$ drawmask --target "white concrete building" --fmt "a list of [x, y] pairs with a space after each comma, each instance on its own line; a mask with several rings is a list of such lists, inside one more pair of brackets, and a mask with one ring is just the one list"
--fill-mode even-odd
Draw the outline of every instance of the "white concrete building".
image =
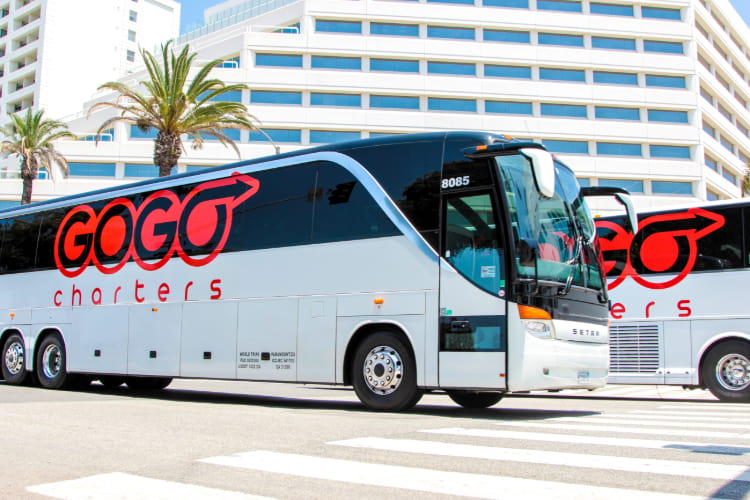
[[[450, 129], [487, 130], [543, 142], [573, 167], [582, 182], [592, 185], [623, 185], [632, 191], [639, 208], [692, 201], [740, 196], [739, 184], [750, 154], [750, 31], [727, 0], [230, 0], [206, 11], [206, 26], [177, 40], [198, 51], [202, 60], [221, 58], [227, 62], [215, 75], [227, 82], [245, 82], [252, 89], [238, 96], [262, 122], [265, 132], [285, 151], [325, 142], [387, 134]], [[58, 146], [71, 162], [71, 178], [55, 183], [45, 179], [34, 184], [36, 200], [157, 174], [151, 163], [152, 140], [124, 126], [112, 130], [109, 142], [65, 141]], [[237, 160], [235, 153], [215, 142], [196, 152], [188, 147], [178, 171]], [[243, 131], [235, 134], [245, 159], [274, 153], [273, 147], [262, 134]], [[102, 114], [70, 121], [74, 133], [93, 133], [104, 118]], [[20, 193], [20, 180], [0, 180], [0, 199], [11, 199]], [[137, 73], [130, 76], [131, 84], [144, 76]]]

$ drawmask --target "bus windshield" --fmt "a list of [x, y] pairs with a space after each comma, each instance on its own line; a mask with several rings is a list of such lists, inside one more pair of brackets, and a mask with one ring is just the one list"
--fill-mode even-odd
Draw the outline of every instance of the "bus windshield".
[[523, 239], [536, 241], [538, 245], [536, 267], [524, 265], [516, 257], [516, 267], [519, 278], [526, 278], [592, 288], [598, 290], [602, 289], [601, 269], [595, 246], [594, 229], [586, 203], [580, 195], [580, 188], [572, 172], [556, 161], [555, 166], [555, 194], [550, 198], [544, 198], [539, 194], [535, 184], [530, 159], [520, 154], [496, 156], [495, 161], [500, 174], [508, 202], [514, 242], [517, 248]]

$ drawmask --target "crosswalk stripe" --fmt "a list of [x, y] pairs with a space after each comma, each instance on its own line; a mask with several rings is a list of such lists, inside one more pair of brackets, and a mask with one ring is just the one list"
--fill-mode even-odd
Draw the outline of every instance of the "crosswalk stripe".
[[513, 426], [529, 428], [582, 431], [591, 432], [606, 432], [669, 436], [681, 436], [715, 438], [731, 438], [737, 440], [750, 441], [750, 436], [733, 432], [713, 431], [703, 431], [687, 429], [647, 428], [626, 427], [619, 425], [580, 425], [564, 423], [557, 423], [549, 422], [545, 423], [523, 422], [494, 422], [495, 425], [504, 426]]
[[580, 485], [538, 480], [436, 470], [380, 464], [266, 451], [253, 451], [226, 456], [213, 457], [200, 460], [200, 462], [303, 477], [409, 490], [440, 494], [479, 498], [513, 500], [527, 500], [531, 498], [549, 498], [579, 500], [583, 498], [590, 500], [661, 500], [696, 499], [700, 497], [596, 486]]
[[740, 456], [750, 454], [750, 447], [743, 447], [739, 446], [668, 440], [620, 438], [612, 437], [600, 437], [587, 435], [557, 434], [487, 429], [444, 428], [438, 429], [421, 430], [420, 432], [427, 433], [515, 440], [549, 442], [611, 446], [656, 449], [684, 450], [692, 452], [709, 453]]
[[330, 442], [329, 444], [351, 447], [454, 457], [486, 459], [507, 462], [515, 462], [541, 464], [559, 466], [570, 466], [574, 463], [577, 468], [599, 469], [666, 475], [673, 475], [750, 482], [750, 474], [745, 466], [716, 464], [646, 458], [635, 458], [600, 455], [589, 455], [576, 453], [482, 446], [417, 440], [369, 437]]
[[[618, 416], [605, 414], [589, 417], [560, 417], [555, 419], [556, 421], [567, 422], [599, 423], [608, 424], [625, 424], [630, 425], [635, 424], [645, 426], [679, 427], [704, 428], [714, 429], [718, 424], [711, 423], [689, 422], [672, 421], [658, 420], [636, 420], [629, 416], [618, 415]], [[722, 423], [721, 428], [729, 429], [750, 430], [750, 425]]]
[[39, 485], [28, 487], [27, 491], [54, 498], [69, 500], [103, 499], [112, 500], [171, 500], [177, 498], [184, 500], [271, 500], [267, 497], [264, 497], [169, 481], [154, 479], [123, 473], [109, 473], [77, 479]]
[[680, 417], [681, 420], [699, 420], [714, 421], [718, 422], [722, 421], [733, 422], [737, 422], [738, 415], [726, 416], [723, 417], [713, 413], [702, 412], [659, 410], [634, 410], [627, 413], [629, 414], [640, 415], [656, 415], [676, 417]]
[[750, 404], [740, 403], [699, 403], [687, 402], [680, 405], [665, 405], [658, 407], [661, 409], [675, 409], [679, 410], [692, 409], [698, 409], [698, 408], [720, 412], [733, 411], [739, 411], [750, 412]]

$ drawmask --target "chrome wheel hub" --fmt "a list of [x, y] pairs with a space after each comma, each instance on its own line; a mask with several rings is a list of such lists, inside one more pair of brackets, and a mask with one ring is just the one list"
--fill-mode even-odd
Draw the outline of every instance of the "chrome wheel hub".
[[402, 380], [402, 370], [403, 364], [399, 353], [390, 347], [384, 346], [379, 346], [372, 349], [365, 358], [363, 369], [363, 375], [369, 389], [373, 392], [379, 395], [387, 395], [392, 393], [397, 390]]
[[717, 380], [723, 388], [733, 391], [740, 391], [750, 386], [750, 360], [742, 355], [733, 353], [722, 357], [716, 365], [716, 376]]
[[24, 369], [25, 359], [25, 353], [23, 345], [19, 342], [13, 342], [8, 348], [5, 353], [4, 361], [6, 368], [10, 374], [15, 375], [19, 374]]
[[60, 373], [62, 358], [59, 347], [55, 345], [48, 345], [45, 349], [42, 356], [42, 367], [45, 378], [54, 379]]

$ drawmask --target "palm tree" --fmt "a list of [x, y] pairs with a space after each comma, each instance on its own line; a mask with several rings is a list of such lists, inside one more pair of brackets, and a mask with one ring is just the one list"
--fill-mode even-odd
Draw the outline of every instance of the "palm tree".
[[37, 177], [40, 167], [46, 169], [53, 178], [56, 173], [53, 164], [59, 164], [64, 175], [68, 175], [68, 165], [64, 156], [55, 149], [53, 141], [66, 137], [75, 138], [75, 135], [70, 132], [66, 124], [55, 120], [45, 119], [43, 110], [33, 112], [29, 107], [25, 115], [17, 114], [8, 114], [12, 122], [0, 128], [0, 132], [6, 139], [2, 141], [1, 151], [5, 156], [16, 155], [21, 159], [21, 175], [23, 183], [21, 204], [27, 204], [31, 202], [33, 182]]
[[161, 61], [148, 51], [141, 49], [149, 78], [140, 82], [146, 93], [119, 82], [109, 82], [102, 85], [98, 89], [109, 89], [119, 94], [114, 102], [100, 102], [90, 108], [89, 113], [99, 108], [113, 108], [119, 111], [118, 115], [105, 121], [98, 129], [97, 134], [119, 121], [136, 126], [144, 132], [152, 128], [156, 130], [153, 159], [160, 176], [168, 176], [176, 165], [184, 149], [181, 136], [185, 134], [191, 137], [193, 149], [201, 149], [205, 136], [215, 137], [225, 146], [231, 146], [239, 157], [240, 153], [235, 142], [224, 133], [225, 128], [244, 129], [255, 129], [253, 116], [249, 114], [245, 105], [237, 102], [227, 102], [216, 99], [229, 92], [241, 91], [249, 88], [243, 84], [226, 84], [221, 80], [208, 78], [212, 69], [222, 63], [220, 59], [212, 61], [201, 67], [193, 79], [188, 82], [191, 65], [197, 53], [189, 53], [189, 46], [185, 46], [177, 57], [170, 47], [171, 41], [161, 46]]
[[744, 197], [750, 195], [750, 161], [749, 164], [745, 169], [745, 171], [741, 181], [741, 189], [742, 191], [741, 196]]

